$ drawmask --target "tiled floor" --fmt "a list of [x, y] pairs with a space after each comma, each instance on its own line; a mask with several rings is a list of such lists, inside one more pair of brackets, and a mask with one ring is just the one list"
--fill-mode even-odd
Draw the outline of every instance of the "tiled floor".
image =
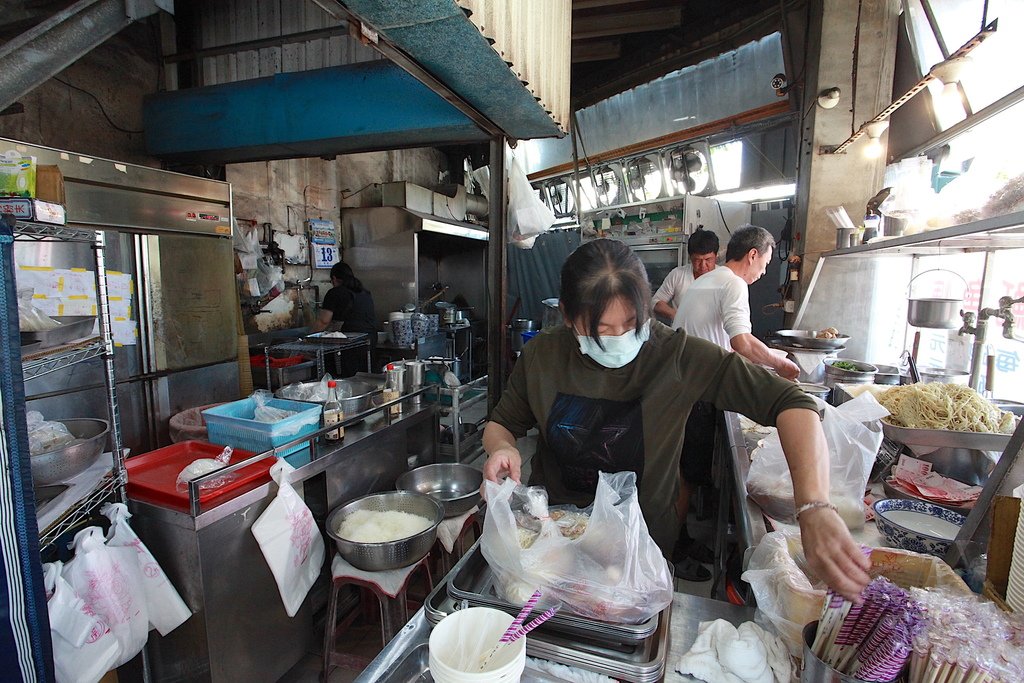
[[[348, 658], [346, 665], [333, 670], [328, 683], [351, 683], [362, 670], [382, 649], [380, 626], [376, 620], [370, 621], [360, 614], [347, 630], [342, 633], [337, 642], [336, 650]], [[281, 683], [316, 683], [321, 679], [321, 655], [318, 651], [310, 654], [296, 665], [286, 676], [281, 679]], [[713, 545], [715, 519], [700, 520], [691, 512], [688, 521], [688, 528], [691, 536], [709, 546]], [[522, 473], [524, 481], [528, 479], [530, 472], [530, 458], [535, 451], [536, 433], [532, 432], [519, 441], [518, 445], [524, 458]], [[679, 592], [710, 598], [711, 581], [694, 583], [676, 579], [675, 586]], [[466, 463], [481, 468], [485, 459], [482, 452], [475, 459]], [[464, 421], [468, 422], [472, 416], [468, 416]]]

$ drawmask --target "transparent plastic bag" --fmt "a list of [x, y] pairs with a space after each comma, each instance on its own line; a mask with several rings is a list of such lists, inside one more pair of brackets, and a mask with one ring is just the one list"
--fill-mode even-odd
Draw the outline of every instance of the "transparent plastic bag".
[[481, 541], [482, 551], [497, 578], [496, 586], [506, 600], [522, 605], [538, 587], [544, 591], [545, 598], [563, 602], [568, 610], [582, 616], [610, 622], [635, 623], [646, 620], [664, 609], [672, 601], [673, 583], [668, 564], [650, 535], [642, 515], [637, 497], [635, 472], [622, 472], [613, 474], [600, 473], [593, 506], [583, 511], [567, 505], [548, 509], [546, 492], [540, 487], [525, 488], [510, 480], [501, 485], [485, 481], [488, 509]]
[[17, 293], [20, 330], [26, 332], [34, 332], [50, 330], [59, 327], [61, 323], [48, 316], [32, 304], [35, 289], [29, 288], [18, 288]]
[[272, 392], [265, 390], [257, 390], [251, 396], [256, 405], [254, 413], [254, 419], [261, 422], [270, 423], [279, 422], [297, 414], [297, 411], [291, 411], [279, 408], [269, 405], [269, 402], [274, 398]]
[[[327, 383], [335, 379], [328, 373], [318, 382], [313, 382], [297, 383], [285, 386], [280, 391], [281, 397], [291, 400], [322, 403], [326, 401], [329, 393]], [[339, 385], [339, 397], [342, 389]]]
[[[194, 460], [179, 473], [176, 480], [176, 488], [181, 489], [186, 489], [189, 482], [208, 473], [224, 468], [229, 464], [233, 449], [227, 445], [215, 458], [199, 458]], [[200, 491], [204, 491], [219, 488], [235, 479], [237, 475], [233, 472], [200, 483]]]
[[75, 437], [62, 422], [46, 421], [43, 415], [37, 411], [29, 411], [26, 415], [29, 442], [31, 455], [35, 455], [48, 452], [71, 445], [82, 440]]
[[[868, 392], [835, 408], [818, 399], [814, 399], [824, 414], [822, 425], [828, 445], [830, 457], [830, 501], [837, 506], [848, 527], [852, 529], [862, 528], [864, 523], [863, 496], [882, 438], [880, 419], [889, 413]], [[777, 431], [766, 438], [761, 448], [756, 451], [747, 476], [746, 485], [748, 493], [764, 510], [768, 516], [783, 522], [795, 522], [792, 479], [779, 437]]]

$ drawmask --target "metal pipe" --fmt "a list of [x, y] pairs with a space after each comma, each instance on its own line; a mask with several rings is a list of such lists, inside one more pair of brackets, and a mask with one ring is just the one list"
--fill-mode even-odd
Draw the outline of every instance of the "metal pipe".
[[504, 364], [507, 351], [507, 341], [503, 326], [505, 315], [507, 292], [506, 253], [507, 237], [506, 215], [507, 199], [507, 187], [505, 173], [506, 142], [504, 136], [491, 139], [489, 160], [490, 174], [490, 186], [488, 198], [490, 212], [488, 224], [489, 236], [487, 255], [488, 281], [488, 414], [501, 396], [505, 374]]

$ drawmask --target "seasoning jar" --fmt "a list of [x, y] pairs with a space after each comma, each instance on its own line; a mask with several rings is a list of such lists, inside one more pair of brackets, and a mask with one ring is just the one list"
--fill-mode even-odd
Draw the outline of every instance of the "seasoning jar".
[[[387, 402], [397, 399], [401, 396], [403, 388], [405, 369], [400, 365], [389, 363], [386, 367], [386, 382], [382, 394], [384, 401]], [[401, 404], [397, 403], [389, 407], [388, 412], [389, 416], [397, 416], [401, 414]]]
[[[332, 380], [328, 382], [328, 396], [323, 408], [323, 420], [325, 426], [337, 424], [344, 420], [344, 415], [340, 401], [337, 394], [337, 382]], [[344, 437], [344, 427], [339, 427], [324, 434], [326, 440], [331, 441], [341, 441]]]

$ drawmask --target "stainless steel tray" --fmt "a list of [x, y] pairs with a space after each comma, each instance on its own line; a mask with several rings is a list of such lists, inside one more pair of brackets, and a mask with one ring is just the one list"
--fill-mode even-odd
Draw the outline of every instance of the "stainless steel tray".
[[43, 331], [21, 331], [20, 340], [23, 345], [37, 342], [41, 345], [35, 350], [40, 350], [60, 346], [66, 343], [91, 336], [93, 326], [96, 320], [96, 316], [60, 316], [52, 319], [62, 324], [54, 329]]
[[976, 450], [1003, 452], [1011, 438], [1011, 434], [985, 433], [930, 429], [915, 429], [895, 426], [888, 423], [884, 418], [881, 422], [884, 435], [893, 441], [907, 445], [915, 454], [926, 454], [941, 448], [959, 448]]
[[[529, 656], [580, 668], [631, 683], [652, 683], [662, 680], [665, 673], [669, 647], [668, 642], [671, 618], [671, 604], [655, 618], [657, 625], [655, 632], [644, 640], [628, 644], [613, 645], [589, 638], [585, 635], [567, 636], [554, 630], [553, 618], [529, 634], [527, 642], [527, 652]], [[460, 607], [462, 602], [453, 599], [447, 586], [451, 576], [458, 570], [458, 565], [449, 578], [439, 583], [424, 604], [424, 613], [432, 626]], [[401, 679], [388, 677], [388, 681], [429, 679]]]
[[849, 335], [840, 335], [834, 338], [817, 338], [818, 331], [814, 330], [780, 330], [774, 333], [783, 343], [802, 348], [819, 350], [828, 349], [837, 350], [845, 347], [850, 338]]
[[[495, 588], [495, 577], [482, 553], [478, 542], [452, 573], [448, 590], [454, 600], [467, 600], [471, 605], [493, 607], [514, 615], [519, 613], [521, 606], [514, 605], [499, 597]], [[560, 612], [547, 622], [548, 629], [576, 636], [586, 635], [607, 643], [633, 643], [650, 637], [658, 629], [658, 617], [656, 616], [638, 624], [618, 624], [598, 621]]]

